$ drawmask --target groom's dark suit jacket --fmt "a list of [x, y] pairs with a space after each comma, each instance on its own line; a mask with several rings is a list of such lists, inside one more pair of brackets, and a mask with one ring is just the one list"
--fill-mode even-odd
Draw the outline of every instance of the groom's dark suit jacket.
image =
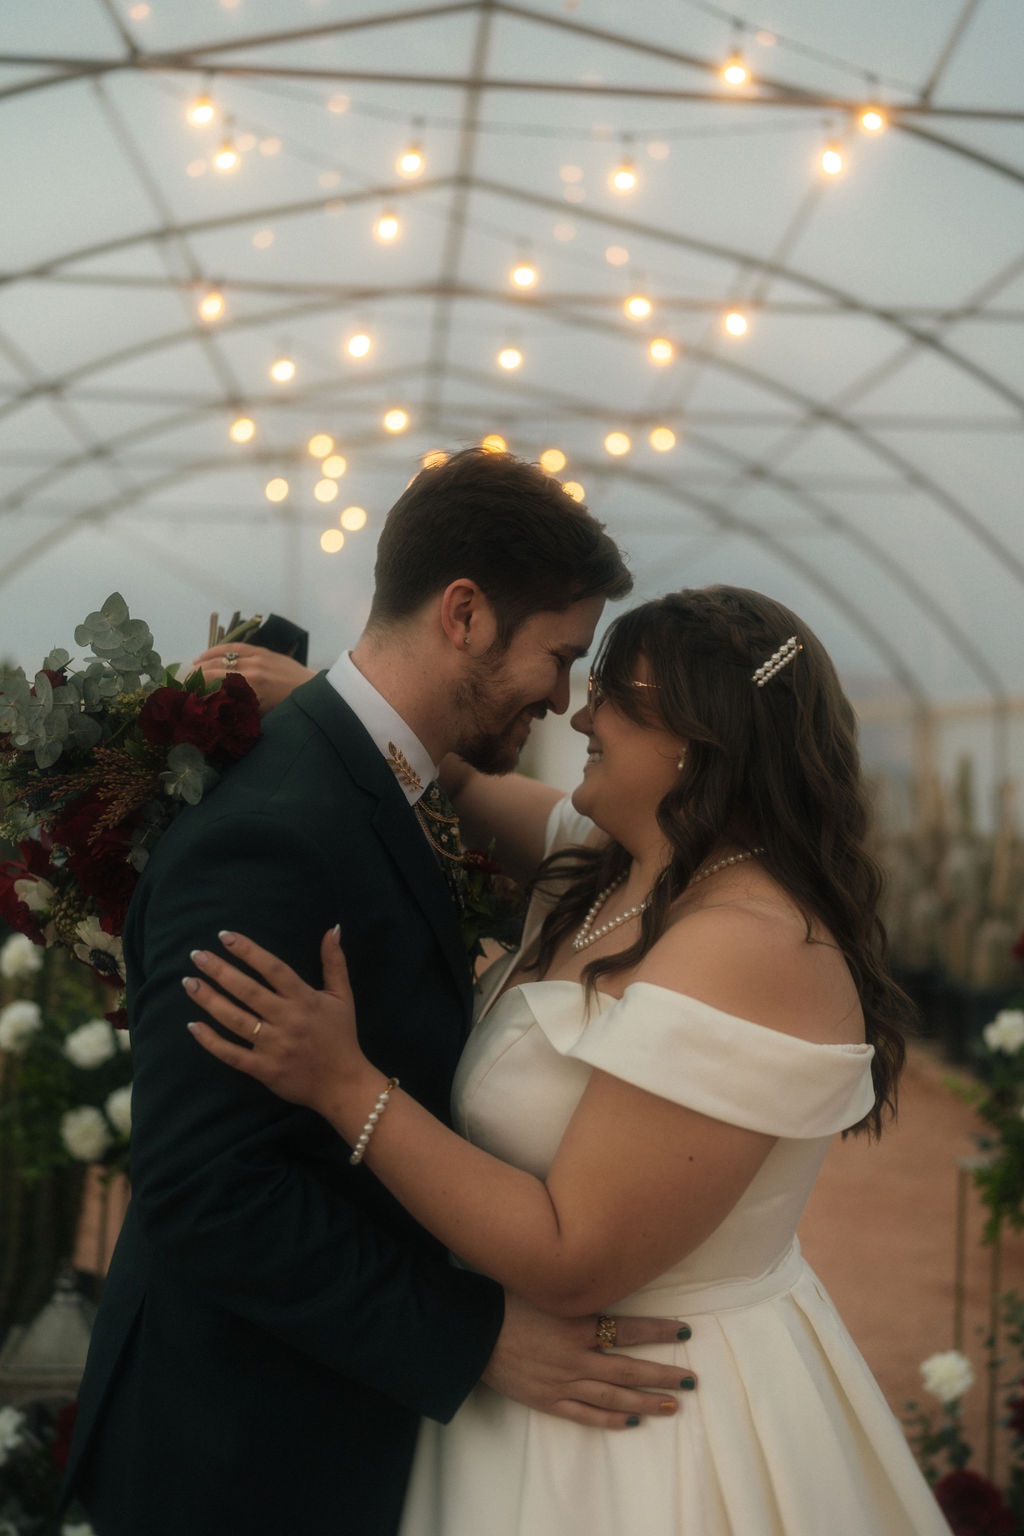
[[259, 1084], [208, 1057], [184, 1028], [195, 1010], [181, 986], [193, 947], [216, 948], [218, 929], [238, 929], [279, 954], [311, 982], [319, 985], [321, 935], [339, 921], [367, 1055], [437, 1115], [447, 1118], [449, 1085], [469, 1020], [468, 965], [442, 875], [405, 797], [360, 723], [321, 675], [302, 687], [266, 720], [264, 737], [197, 808], [185, 811], [160, 843], [132, 901], [126, 936], [134, 1072], [132, 1202], [107, 1282], [82, 1388], [70, 1476], [100, 1536], [379, 1536], [395, 1530], [419, 1415], [448, 1419], [485, 1367], [504, 1314], [501, 1292], [491, 1281], [450, 1267], [440, 1247], [400, 1209], [365, 1167], [350, 1168], [347, 1147], [318, 1116], [278, 1100]]

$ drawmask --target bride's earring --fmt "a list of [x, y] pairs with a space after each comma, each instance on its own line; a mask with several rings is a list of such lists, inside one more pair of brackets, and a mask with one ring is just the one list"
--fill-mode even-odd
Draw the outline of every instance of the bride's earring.
[[682, 748], [676, 764], [677, 771], [682, 771], [685, 765], [687, 753], [686, 748]]

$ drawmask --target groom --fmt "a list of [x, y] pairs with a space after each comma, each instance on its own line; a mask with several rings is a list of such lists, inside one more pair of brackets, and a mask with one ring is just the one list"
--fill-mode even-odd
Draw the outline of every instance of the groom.
[[[594, 1351], [594, 1319], [565, 1323], [534, 1312], [484, 1277], [457, 1269], [317, 1116], [284, 1103], [196, 1049], [186, 1029], [189, 949], [215, 946], [218, 930], [239, 928], [318, 984], [320, 937], [339, 922], [367, 1052], [432, 1112], [446, 1119], [450, 1082], [470, 1018], [469, 968], [427, 809], [415, 809], [449, 750], [491, 773], [511, 769], [535, 719], [567, 708], [570, 665], [588, 649], [605, 600], [625, 595], [632, 583], [603, 527], [535, 467], [508, 456], [468, 450], [418, 475], [391, 511], [380, 539], [371, 619], [353, 654], [307, 683], [267, 718], [263, 739], [200, 806], [182, 815], [158, 846], [134, 897], [125, 938], [134, 1061], [132, 1203], [108, 1276], [82, 1389], [68, 1480], [102, 1536], [389, 1536], [397, 1529], [419, 1416], [446, 1421], [479, 1379], [534, 1407], [578, 1418], [581, 1403], [635, 1413], [638, 1387], [678, 1387], [671, 1370]], [[674, 1339], [665, 1325], [638, 1319], [619, 1326], [620, 1344]]]

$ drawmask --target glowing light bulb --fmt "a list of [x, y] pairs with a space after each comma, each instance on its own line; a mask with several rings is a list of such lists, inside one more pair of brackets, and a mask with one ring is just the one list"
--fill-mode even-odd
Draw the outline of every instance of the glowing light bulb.
[[361, 507], [353, 505], [346, 508], [340, 515], [339, 521], [344, 529], [353, 532], [361, 530], [367, 523], [367, 512]]
[[843, 157], [839, 148], [834, 144], [829, 144], [821, 154], [821, 168], [828, 176], [837, 176], [843, 171]]
[[389, 432], [398, 433], [406, 429], [409, 423], [408, 413], [399, 408], [388, 409], [383, 419], [383, 424]]
[[642, 319], [648, 317], [651, 313], [653, 307], [651, 301], [643, 295], [636, 294], [629, 297], [624, 304], [625, 313], [633, 319]]
[[655, 338], [650, 341], [648, 349], [650, 358], [655, 364], [663, 366], [672, 361], [675, 351], [673, 344], [667, 338]]
[[740, 337], [746, 334], [748, 329], [748, 322], [744, 314], [736, 309], [726, 314], [723, 323], [727, 333], [735, 337]]
[[659, 452], [666, 452], [672, 449], [676, 444], [677, 439], [673, 431], [666, 427], [657, 427], [651, 433], [649, 438], [652, 447]]
[[328, 503], [336, 499], [339, 493], [339, 489], [335, 480], [328, 478], [319, 480], [314, 487], [314, 496], [320, 503]]
[[524, 358], [520, 350], [514, 347], [506, 347], [499, 353], [497, 361], [502, 368], [509, 371], [516, 369], [522, 364]]
[[255, 423], [250, 418], [240, 417], [233, 422], [229, 430], [229, 435], [234, 442], [242, 444], [250, 441], [255, 434]]
[[213, 157], [213, 164], [217, 170], [226, 173], [235, 170], [240, 162], [240, 155], [230, 139], [225, 139]]
[[208, 95], [204, 93], [192, 101], [187, 109], [186, 116], [189, 123], [195, 126], [202, 126], [211, 122], [215, 115], [215, 108], [214, 104]]
[[265, 489], [266, 499], [274, 503], [279, 503], [286, 499], [289, 493], [289, 484], [287, 480], [281, 477], [276, 477], [267, 482]]
[[574, 481], [567, 481], [562, 483], [562, 488], [564, 492], [577, 502], [582, 502], [585, 495], [584, 487], [578, 482]]
[[609, 179], [609, 184], [614, 191], [623, 194], [631, 192], [636, 188], [638, 181], [636, 170], [631, 160], [625, 158], [613, 171]]
[[396, 162], [396, 169], [402, 176], [411, 179], [421, 174], [425, 166], [425, 157], [419, 145], [413, 144], [400, 154]]
[[320, 537], [320, 546], [325, 553], [333, 554], [338, 552], [343, 548], [345, 540], [341, 530], [332, 528], [324, 531]]
[[882, 131], [887, 125], [884, 113], [878, 108], [873, 105], [864, 109], [860, 114], [859, 121], [861, 128], [867, 132], [874, 133]]
[[497, 453], [502, 453], [507, 451], [507, 441], [499, 434], [489, 434], [482, 439], [481, 446], [485, 451]]
[[341, 454], [331, 454], [323, 459], [321, 466], [321, 471], [324, 476], [333, 479], [340, 478], [347, 470], [347, 461]]
[[398, 218], [393, 213], [386, 213], [379, 218], [374, 227], [374, 235], [380, 242], [388, 243], [396, 239], [400, 231], [400, 224]]
[[357, 332], [348, 338], [346, 345], [346, 351], [352, 358], [359, 359], [366, 357], [370, 352], [372, 345], [371, 337], [364, 332]]
[[317, 433], [308, 441], [307, 448], [311, 456], [322, 460], [330, 453], [334, 446], [333, 439], [326, 433]]
[[276, 383], [285, 383], [290, 381], [294, 378], [296, 371], [296, 365], [290, 358], [282, 356], [275, 360], [270, 369], [270, 376]]
[[225, 302], [222, 294], [215, 290], [209, 290], [201, 299], [198, 306], [198, 313], [204, 321], [211, 322], [218, 320], [223, 316], [225, 308]]
[[631, 441], [627, 434], [620, 432], [611, 432], [604, 440], [604, 447], [611, 456], [621, 456], [629, 452], [631, 447]]
[[750, 78], [749, 69], [738, 51], [734, 51], [723, 66], [721, 72], [722, 79], [731, 86], [737, 87], [747, 83]]
[[510, 274], [511, 282], [519, 288], [529, 288], [537, 281], [537, 273], [535, 268], [527, 262], [523, 261], [516, 265]]
[[566, 455], [560, 450], [556, 448], [550, 448], [541, 453], [539, 461], [542, 468], [549, 474], [556, 474], [567, 464]]
[[429, 468], [436, 467], [447, 462], [449, 454], [444, 450], [436, 449], [425, 452], [421, 457], [421, 464], [423, 468]]

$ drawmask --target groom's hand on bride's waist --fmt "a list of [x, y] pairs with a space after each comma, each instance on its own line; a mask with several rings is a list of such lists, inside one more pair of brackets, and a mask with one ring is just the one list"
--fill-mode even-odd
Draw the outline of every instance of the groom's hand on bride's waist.
[[[482, 1380], [491, 1388], [532, 1408], [587, 1425], [616, 1429], [637, 1426], [645, 1415], [670, 1416], [678, 1407], [677, 1394], [696, 1386], [694, 1374], [685, 1363], [683, 1346], [690, 1335], [689, 1326], [676, 1320], [621, 1316], [566, 1319], [546, 1315], [518, 1297], [506, 1295], [505, 1322]], [[620, 1349], [669, 1344], [677, 1361], [667, 1365], [619, 1353]]]

